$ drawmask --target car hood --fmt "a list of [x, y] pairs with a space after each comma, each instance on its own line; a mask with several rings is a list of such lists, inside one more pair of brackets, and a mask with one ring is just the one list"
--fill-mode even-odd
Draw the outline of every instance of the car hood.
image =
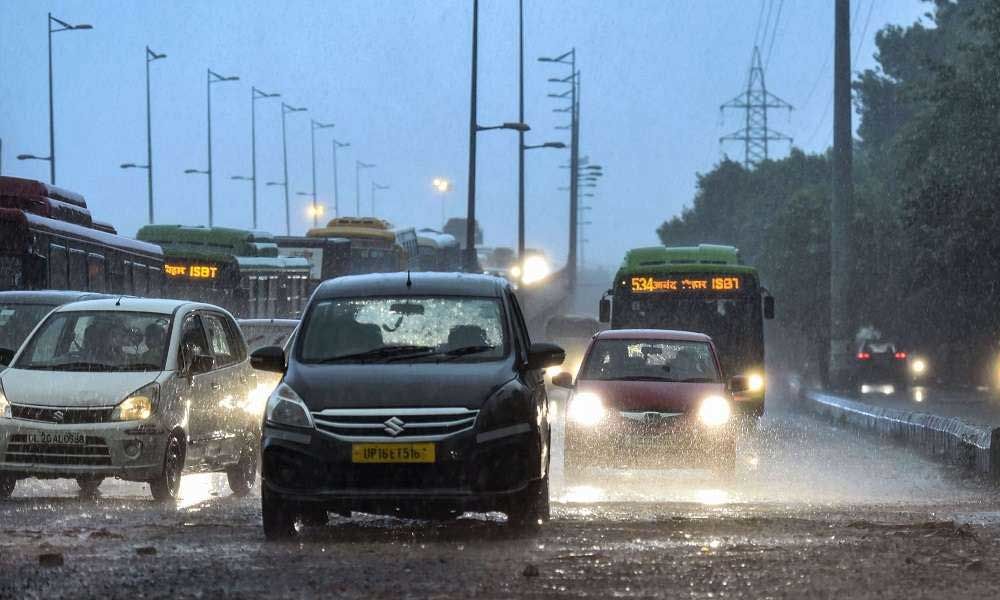
[[124, 372], [116, 373], [98, 372], [92, 373], [17, 369], [11, 368], [3, 371], [0, 378], [6, 397], [10, 403], [43, 406], [71, 407], [112, 406], [121, 402], [126, 396], [157, 379], [161, 372]]
[[728, 396], [724, 385], [720, 383], [684, 383], [672, 382], [583, 380], [577, 383], [577, 392], [592, 392], [601, 397], [607, 408], [622, 411], [687, 412], [695, 407], [703, 398], [712, 395]]
[[515, 376], [510, 361], [467, 363], [330, 364], [324, 365], [292, 364], [285, 380], [313, 411], [335, 408], [459, 407], [478, 409], [493, 392]]

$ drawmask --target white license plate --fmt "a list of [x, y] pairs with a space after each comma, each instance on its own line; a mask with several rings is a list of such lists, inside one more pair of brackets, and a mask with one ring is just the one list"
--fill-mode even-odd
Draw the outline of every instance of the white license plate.
[[29, 444], [56, 445], [79, 445], [81, 446], [86, 444], [86, 436], [82, 433], [64, 432], [55, 433], [37, 432], [27, 434], [27, 440]]

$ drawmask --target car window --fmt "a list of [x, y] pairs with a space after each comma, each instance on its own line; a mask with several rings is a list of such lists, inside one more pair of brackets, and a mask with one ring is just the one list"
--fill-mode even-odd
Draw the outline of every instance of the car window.
[[704, 342], [648, 340], [597, 340], [581, 370], [580, 379], [603, 380], [650, 380], [695, 383], [719, 383], [721, 379], [709, 344]]
[[209, 348], [202, 326], [200, 317], [197, 315], [189, 315], [185, 320], [182, 328], [180, 345], [181, 361], [181, 365], [187, 365], [195, 356], [211, 354]]
[[52, 310], [53, 306], [46, 304], [0, 304], [0, 348], [17, 351], [35, 326]]
[[226, 329], [226, 334], [229, 346], [232, 352], [235, 362], [240, 362], [246, 359], [247, 355], [247, 347], [240, 328], [234, 320], [228, 317], [220, 317]]
[[99, 311], [69, 311], [53, 313], [26, 343], [25, 351], [16, 364], [17, 368], [65, 371], [147, 371], [162, 370], [165, 361], [170, 317], [164, 314], [126, 311], [103, 310]]
[[216, 367], [220, 367], [232, 364], [237, 361], [236, 355], [232, 346], [230, 338], [222, 319], [218, 316], [213, 314], [207, 314], [202, 316], [202, 321], [207, 337], [208, 345], [215, 360]]
[[[299, 359], [305, 362], [320, 362], [345, 358], [364, 353], [372, 354], [381, 351], [404, 350], [408, 347], [423, 351], [426, 356], [413, 359], [435, 358], [435, 354], [449, 354], [448, 359], [458, 361], [495, 360], [508, 355], [507, 338], [500, 301], [494, 298], [443, 296], [439, 297], [388, 297], [331, 299], [317, 302], [303, 325]], [[369, 357], [364, 360], [403, 360], [402, 355]]]

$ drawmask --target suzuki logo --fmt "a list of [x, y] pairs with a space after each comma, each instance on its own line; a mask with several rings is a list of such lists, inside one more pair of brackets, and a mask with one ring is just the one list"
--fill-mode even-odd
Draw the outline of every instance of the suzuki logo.
[[403, 421], [397, 417], [393, 417], [384, 422], [384, 431], [393, 437], [397, 436], [404, 431], [405, 425], [404, 421]]
[[52, 420], [58, 423], [64, 422], [63, 421], [65, 417], [65, 413], [61, 410], [57, 410], [52, 415]]

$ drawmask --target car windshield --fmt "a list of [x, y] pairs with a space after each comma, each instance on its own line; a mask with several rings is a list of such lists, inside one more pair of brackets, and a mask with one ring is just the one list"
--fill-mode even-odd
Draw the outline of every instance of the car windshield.
[[697, 383], [719, 383], [721, 379], [709, 344], [704, 342], [643, 340], [615, 340], [598, 340], [581, 370], [580, 379], [588, 380], [640, 380]]
[[0, 348], [16, 351], [21, 345], [35, 326], [55, 307], [49, 304], [6, 304], [0, 303]]
[[20, 369], [64, 371], [158, 371], [163, 369], [168, 346], [170, 317], [164, 314], [123, 311], [69, 311], [52, 314], [27, 342], [24, 351], [14, 367]]
[[507, 355], [507, 346], [502, 307], [497, 298], [451, 297], [393, 297], [334, 299], [317, 302], [303, 327], [300, 360], [307, 363], [351, 361], [373, 362], [437, 360], [472, 361], [497, 360]]

